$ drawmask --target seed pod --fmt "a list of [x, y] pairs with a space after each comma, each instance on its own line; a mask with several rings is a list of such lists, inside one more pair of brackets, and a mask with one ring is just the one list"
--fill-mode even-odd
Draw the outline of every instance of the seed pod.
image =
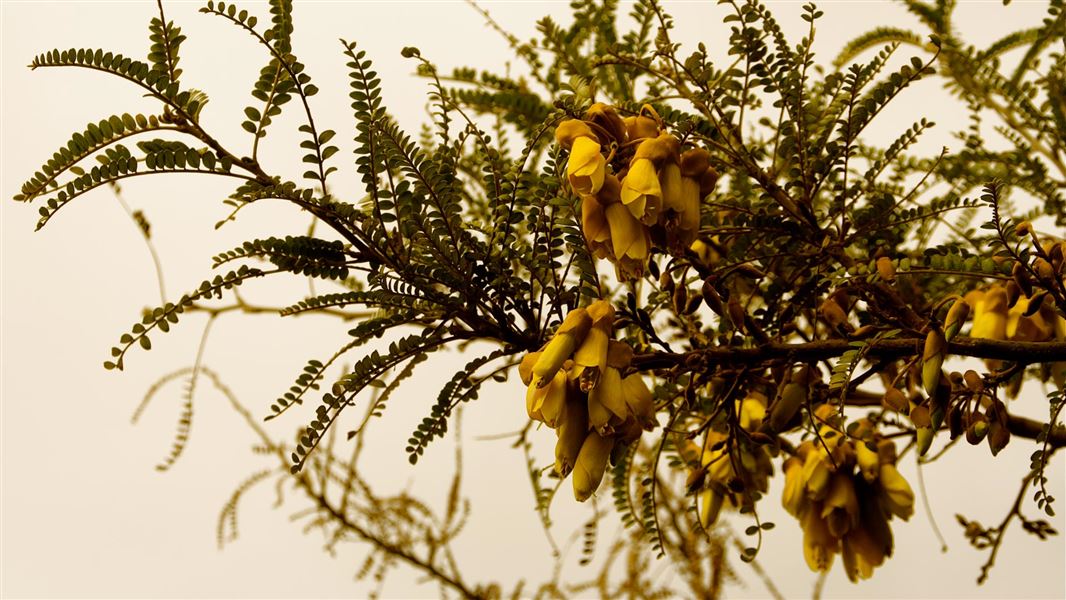
[[947, 344], [944, 333], [936, 329], [931, 329], [927, 335], [923, 354], [922, 377], [923, 386], [926, 392], [931, 396], [936, 392], [937, 385], [941, 378], [941, 369], [947, 349]]
[[875, 266], [879, 276], [886, 282], [891, 283], [895, 281], [896, 275], [895, 267], [890, 258], [883, 256], [876, 260]]

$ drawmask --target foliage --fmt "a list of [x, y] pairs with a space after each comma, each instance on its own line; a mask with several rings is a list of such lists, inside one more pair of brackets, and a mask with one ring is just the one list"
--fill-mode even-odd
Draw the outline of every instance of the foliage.
[[[365, 432], [395, 392], [436, 351], [482, 342], [492, 346], [449, 379], [407, 443], [412, 465], [458, 426], [461, 407], [517, 369], [525, 386], [530, 424], [514, 437], [527, 456], [534, 504], [551, 542], [551, 504], [571, 501], [557, 490], [570, 474], [578, 501], [592, 497], [608, 472], [613, 506], [626, 531], [608, 541], [598, 523], [610, 513], [597, 505], [580, 533], [583, 565], [606, 546], [603, 568], [588, 582], [545, 581], [537, 596], [670, 594], [645, 573], [652, 560], [667, 559], [690, 595], [713, 598], [736, 572], [726, 557], [730, 546], [761, 575], [756, 559], [774, 525], [758, 516], [777, 463], [785, 480], [784, 505], [805, 531], [804, 553], [811, 570], [827, 571], [840, 553], [850, 579], [868, 578], [893, 552], [891, 520], [912, 515], [915, 495], [894, 465], [910, 449], [931, 462], [960, 437], [998, 453], [1014, 436], [1037, 440], [1030, 471], [1006, 520], [992, 530], [959, 516], [973, 545], [992, 551], [980, 577], [985, 580], [1012, 517], [1041, 539], [1057, 532], [1019, 512], [1032, 483], [1037, 508], [1053, 516], [1047, 464], [1066, 441], [1061, 421], [1066, 381], [1066, 241], [1043, 228], [1066, 226], [1066, 68], [1062, 1], [1052, 0], [1043, 24], [1006, 35], [985, 49], [969, 46], [951, 24], [955, 3], [902, 0], [926, 31], [879, 27], [857, 36], [826, 69], [813, 60], [820, 9], [803, 6], [807, 35], [795, 44], [759, 0], [720, 0], [730, 33], [722, 62], [704, 43], [689, 51], [672, 41], [673, 20], [656, 0], [634, 2], [627, 28], [620, 28], [617, 0], [576, 0], [568, 26], [543, 18], [535, 41], [521, 42], [485, 15], [523, 64], [520, 76], [459, 67], [446, 75], [415, 47], [402, 50], [428, 84], [432, 124], [422, 137], [404, 132], [382, 101], [382, 79], [357, 43], [341, 41], [349, 77], [358, 193], [333, 189], [328, 177], [342, 166], [333, 130], [316, 123], [311, 100], [319, 91], [294, 52], [292, 2], [271, 0], [269, 27], [231, 3], [208, 1], [200, 12], [229, 22], [264, 49], [267, 60], [238, 119], [252, 141], [247, 157], [223, 147], [199, 122], [208, 95], [184, 85], [178, 65], [185, 35], [162, 11], [151, 19], [147, 62], [96, 49], [51, 50], [33, 59], [31, 68], [80, 67], [123, 79], [160, 104], [158, 114], [110, 115], [76, 132], [23, 185], [16, 201], [41, 201], [39, 228], [82, 194], [132, 177], [174, 171], [236, 179], [229, 222], [248, 204], [276, 197], [311, 215], [312, 230], [250, 241], [214, 256], [214, 268], [228, 268], [181, 298], [150, 310], [121, 338], [104, 367], [123, 370], [128, 352], [195, 310], [213, 319], [226, 312], [328, 315], [354, 324], [345, 343], [312, 359], [262, 417], [275, 419], [315, 396], [313, 414], [292, 444], [273, 441], [201, 360], [206, 330], [194, 366], [160, 381], [186, 378], [183, 414], [164, 470], [179, 457], [189, 438], [197, 380], [211, 380], [261, 437], [258, 449], [278, 463], [242, 481], [222, 511], [219, 544], [236, 537], [238, 504], [247, 489], [271, 478], [310, 499], [307, 528], [324, 530], [332, 546], [353, 539], [371, 547], [360, 574], [382, 582], [393, 567], [405, 563], [462, 597], [499, 597], [500, 583], [467, 584], [448, 546], [465, 523], [459, 459], [447, 506], [441, 512], [410, 496], [377, 497], [355, 469]], [[866, 131], [894, 100], [934, 79], [945, 84], [971, 117], [958, 149], [926, 157], [915, 150], [933, 123], [919, 116], [884, 147], [871, 141]], [[268, 172], [258, 158], [268, 130], [290, 101], [300, 114], [302, 184]], [[311, 280], [311, 294], [276, 309], [250, 305], [236, 292], [248, 280], [283, 275]], [[1004, 399], [1040, 382], [1051, 389], [1049, 419], [1039, 422], [1012, 415]], [[537, 420], [558, 431], [555, 466], [532, 452]], [[338, 417], [365, 405], [361, 425], [339, 441]], [[733, 508], [750, 521], [742, 537], [730, 531], [718, 517]], [[944, 370], [953, 356], [984, 359], [983, 372]], [[342, 367], [341, 358], [379, 338], [387, 342]], [[611, 564], [622, 556], [626, 564], [621, 580]], [[231, 291], [233, 304], [212, 304]]]

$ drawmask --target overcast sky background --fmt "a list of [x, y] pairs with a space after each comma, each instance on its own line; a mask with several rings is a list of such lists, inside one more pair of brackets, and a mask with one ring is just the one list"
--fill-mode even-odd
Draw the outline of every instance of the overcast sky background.
[[[294, 498], [277, 510], [271, 485], [250, 492], [241, 507], [241, 539], [219, 552], [214, 527], [219, 510], [241, 478], [272, 463], [248, 451], [255, 439], [219, 395], [200, 388], [189, 447], [171, 472], [159, 475], [153, 468], [169, 450], [180, 406], [179, 385], [162, 392], [136, 428], [128, 420], [143, 393], [160, 375], [192, 363], [205, 316], [191, 315], [170, 334], [153, 336], [154, 350], [130, 354], [124, 374], [103, 371], [107, 350], [158, 295], [153, 265], [134, 226], [110, 193], [101, 189], [67, 206], [42, 232], [33, 233], [37, 209], [9, 201], [20, 185], [73, 131], [110, 114], [157, 110], [128, 83], [83, 69], [26, 70], [33, 55], [57, 47], [99, 47], [142, 58], [155, 2], [3, 2], [0, 11], [2, 290], [2, 461], [0, 595], [7, 597], [361, 597], [372, 583], [353, 581], [366, 547], [348, 545], [329, 558], [318, 534], [304, 535], [288, 516], [305, 505]], [[986, 448], [961, 445], [945, 459], [924, 469], [929, 501], [951, 550], [942, 555], [921, 507], [909, 523], [893, 521], [897, 554], [860, 587], [848, 583], [837, 563], [825, 589], [826, 598], [1063, 598], [1066, 549], [1061, 536], [1042, 543], [1013, 525], [987, 585], [973, 585], [985, 555], [969, 548], [953, 515], [959, 512], [990, 526], [1006, 515], [1036, 444], [1018, 438], [994, 461]], [[415, 63], [398, 56], [402, 46], [414, 45], [446, 71], [465, 64], [499, 72], [511, 57], [506, 44], [471, 7], [459, 2], [337, 2], [296, 2], [294, 48], [322, 91], [311, 103], [320, 125], [338, 130], [335, 190], [354, 195], [347, 74], [337, 37], [358, 41], [381, 74], [385, 103], [412, 134], [424, 120], [426, 83], [411, 75]], [[515, 381], [487, 388], [465, 414], [465, 483], [475, 514], [455, 549], [469, 581], [541, 582], [553, 566], [535, 513], [521, 454], [504, 443], [474, 438], [519, 429], [526, 418], [520, 384]], [[308, 220], [287, 205], [259, 203], [219, 232], [211, 226], [229, 211], [221, 203], [231, 183], [169, 175], [124, 183], [126, 199], [150, 219], [172, 299], [207, 277], [211, 256], [250, 238], [301, 233]], [[254, 412], [262, 415], [308, 361], [345, 342], [349, 326], [324, 318], [293, 319], [254, 316], [221, 319], [215, 325], [204, 359]], [[196, 13], [201, 2], [170, 2], [167, 11], [188, 37], [181, 51], [184, 82], [209, 93], [202, 120], [223, 144], [247, 152], [249, 137], [239, 127], [253, 81], [267, 58], [252, 39], [221, 19]], [[452, 439], [435, 443], [418, 467], [409, 467], [402, 446], [442, 385], [469, 357], [455, 352], [434, 356], [391, 404], [368, 443], [363, 472], [381, 494], [407, 489], [433, 503], [443, 503], [453, 462]], [[870, 131], [871, 140], [886, 142], [923, 115], [940, 124], [922, 143], [926, 152], [959, 145], [949, 133], [965, 127], [965, 111], [930, 78], [904, 93]], [[762, 513], [779, 525], [766, 539], [758, 559], [787, 597], [808, 596], [816, 578], [803, 563], [799, 526], [779, 508], [780, 478], [776, 478]], [[828, 61], [845, 40], [872, 27], [916, 23], [899, 5], [882, 2], [820, 2], [819, 59]], [[960, 2], [957, 24], [974, 44], [985, 45], [1006, 31], [1039, 24], [1046, 3]], [[703, 40], [719, 57], [725, 53], [724, 11], [710, 2], [670, 2], [682, 43]], [[567, 3], [485, 2], [498, 22], [523, 39], [533, 36], [535, 20], [547, 13], [566, 23]], [[265, 139], [267, 167], [296, 178], [302, 170], [290, 149], [298, 144], [294, 103]], [[588, 518], [590, 508], [561, 493], [553, 506], [556, 539], [564, 540]], [[306, 286], [256, 282], [244, 292], [255, 303], [283, 305], [301, 297]], [[435, 597], [437, 592], [403, 568], [390, 576], [385, 597]], [[805, 32], [798, 2], [769, 2], [793, 43]], [[1032, 383], [1011, 410], [1037, 417], [1046, 415], [1046, 399]], [[765, 598], [761, 584], [736, 560], [743, 583], [728, 587], [730, 598]], [[297, 414], [267, 425], [273, 435], [287, 438], [305, 419]], [[1049, 469], [1051, 493], [1065, 502], [1062, 456]], [[545, 430], [536, 435], [542, 462], [551, 462], [553, 435]], [[600, 540], [610, 539], [618, 525], [614, 515], [605, 519]], [[915, 465], [909, 459], [900, 468], [917, 491]], [[242, 4], [268, 23], [265, 3]], [[575, 548], [565, 572], [581, 578]], [[1052, 524], [1066, 530], [1061, 515]]]

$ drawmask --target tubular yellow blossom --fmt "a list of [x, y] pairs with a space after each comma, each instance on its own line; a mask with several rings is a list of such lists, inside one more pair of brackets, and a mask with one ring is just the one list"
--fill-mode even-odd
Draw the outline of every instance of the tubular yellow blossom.
[[711, 487], [700, 492], [698, 500], [699, 517], [701, 526], [706, 530], [712, 527], [717, 521], [724, 503], [725, 499], [722, 493]]
[[560, 123], [555, 130], [555, 139], [557, 144], [569, 151], [572, 147], [575, 140], [581, 137], [587, 137], [598, 143], [598, 140], [587, 123], [581, 120], [575, 119], [568, 119]]
[[819, 511], [809, 509], [801, 521], [801, 525], [804, 535], [804, 556], [808, 566], [813, 571], [828, 571], [839, 548], [839, 541], [831, 533], [825, 520], [819, 515]]
[[583, 402], [574, 400], [568, 403], [565, 417], [557, 430], [558, 438], [555, 453], [555, 469], [560, 478], [565, 479], [573, 469], [582, 446], [588, 432], [588, 414]]
[[567, 175], [571, 186], [576, 193], [583, 195], [592, 195], [597, 193], [603, 184], [606, 171], [606, 160], [600, 151], [600, 144], [590, 137], [579, 137], [574, 140], [567, 166]]
[[913, 513], [914, 493], [907, 482], [892, 464], [881, 464], [879, 479], [889, 511], [904, 520], [908, 520]]
[[584, 196], [581, 201], [582, 215], [582, 231], [591, 253], [598, 258], [605, 258], [611, 255], [611, 237], [604, 207], [595, 196]]
[[856, 461], [863, 477], [866, 481], [871, 483], [878, 480], [880, 468], [880, 458], [877, 452], [868, 448], [865, 442], [859, 441], [855, 443], [855, 449]]
[[585, 439], [578, 454], [573, 470], [573, 488], [576, 501], [583, 502], [589, 498], [599, 486], [604, 474], [608, 459], [614, 442], [611, 438], [602, 437], [595, 431], [590, 431]]
[[635, 373], [624, 378], [622, 382], [625, 401], [633, 417], [646, 429], [651, 430], [655, 425], [655, 413], [652, 393], [645, 383], [641, 374]]
[[779, 396], [771, 408], [769, 423], [771, 430], [777, 432], [783, 431], [799, 410], [806, 403], [808, 393], [807, 384], [789, 380], [782, 388]]
[[648, 234], [644, 227], [630, 212], [623, 204], [614, 204], [606, 207], [606, 216], [610, 229], [613, 253], [616, 261], [621, 261], [626, 258], [642, 262], [648, 257], [649, 245]]
[[579, 307], [569, 312], [551, 340], [544, 348], [532, 369], [533, 375], [541, 380], [541, 385], [545, 385], [572, 354], [591, 328], [592, 321], [585, 309]]
[[634, 217], [646, 224], [651, 224], [657, 221], [662, 205], [662, 191], [660, 183], [654, 164], [648, 159], [634, 159], [621, 183], [620, 199]]
[[[575, 370], [579, 376], [584, 368], [597, 369], [600, 373], [605, 369], [607, 362], [608, 346], [613, 330], [613, 325], [615, 310], [609, 301], [603, 300], [598, 300], [587, 307], [587, 312], [592, 322], [590, 329], [581, 344], [574, 353]], [[595, 375], [592, 387], [595, 388]], [[583, 392], [589, 390], [583, 388]]]
[[803, 467], [803, 461], [797, 457], [791, 457], [785, 461], [783, 468], [785, 478], [784, 491], [782, 497], [782, 506], [793, 516], [798, 518], [806, 505], [806, 496], [802, 477]]
[[659, 136], [659, 130], [658, 125], [654, 119], [641, 115], [624, 118], [623, 121], [627, 131], [628, 139], [632, 141], [645, 138], [655, 138]]
[[534, 409], [539, 411], [542, 421], [551, 428], [556, 428], [564, 416], [564, 412], [567, 404], [567, 395], [568, 379], [563, 370], [559, 370], [548, 385], [540, 389], [543, 393], [539, 406]]
[[738, 418], [741, 428], [747, 431], [756, 431], [762, 423], [766, 416], [766, 397], [759, 392], [752, 391], [744, 399], [738, 402]]
[[974, 316], [970, 336], [974, 338], [1001, 340], [1006, 339], [1006, 328], [1008, 316], [1008, 306], [1006, 290], [1000, 286], [994, 286], [982, 294], [974, 306]]
[[833, 474], [829, 486], [829, 490], [823, 504], [821, 515], [825, 521], [830, 532], [834, 537], [841, 538], [849, 531], [858, 525], [859, 515], [859, 506], [851, 476], [842, 471], [838, 471]]
[[[617, 369], [607, 366], [603, 371], [598, 384], [589, 393], [589, 400], [590, 412], [593, 404], [601, 405], [620, 420], [624, 420], [630, 415], [625, 400], [621, 376]], [[598, 428], [606, 424], [599, 423], [594, 425]]]
[[523, 384], [528, 386], [531, 384], [533, 377], [533, 367], [539, 358], [541, 353], [539, 352], [528, 352], [523, 358], [519, 366], [519, 373]]
[[656, 166], [660, 166], [668, 161], [677, 162], [679, 161], [680, 148], [678, 139], [672, 135], [665, 132], [654, 138], [646, 139], [639, 144], [634, 154], [634, 160], [647, 159], [653, 162]]

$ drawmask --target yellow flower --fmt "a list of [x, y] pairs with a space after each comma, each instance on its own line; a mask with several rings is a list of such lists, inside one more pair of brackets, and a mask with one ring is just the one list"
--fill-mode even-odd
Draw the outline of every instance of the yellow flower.
[[571, 186], [576, 193], [583, 195], [592, 195], [597, 193], [603, 184], [606, 171], [606, 160], [600, 151], [600, 144], [590, 137], [584, 136], [574, 140], [567, 166], [567, 175]]
[[610, 302], [605, 300], [597, 300], [587, 307], [587, 312], [593, 324], [581, 344], [574, 353], [574, 360], [575, 366], [571, 374], [576, 377], [581, 377], [581, 385], [582, 391], [588, 391], [596, 387], [600, 375], [606, 367], [609, 341], [612, 334], [615, 311]]
[[652, 393], [645, 383], [641, 374], [635, 372], [622, 380], [623, 392], [626, 404], [629, 408], [632, 415], [644, 428], [649, 430], [655, 427], [655, 412]]
[[967, 295], [967, 300], [974, 299], [973, 306], [974, 310], [973, 323], [970, 333], [970, 337], [999, 340], [1005, 340], [1008, 316], [1008, 303], [1006, 291], [1002, 286], [994, 286], [983, 293], [978, 292]]
[[749, 392], [745, 398], [737, 402], [739, 425], [746, 431], [753, 431], [757, 430], [766, 416], [766, 397], [759, 392]]
[[841, 471], [836, 471], [830, 481], [829, 490], [824, 502], [821, 514], [830, 532], [834, 537], [841, 538], [849, 531], [858, 525], [859, 515], [859, 505], [851, 475]]
[[881, 465], [879, 478], [887, 507], [892, 513], [906, 521], [913, 514], [914, 494], [907, 482], [892, 463]]
[[591, 425], [603, 434], [613, 433], [612, 421], [621, 422], [630, 415], [625, 401], [622, 380], [618, 370], [608, 366], [603, 371], [598, 384], [588, 393], [588, 402]]
[[628, 139], [631, 141], [646, 138], [653, 138], [658, 137], [659, 133], [658, 125], [654, 119], [641, 115], [628, 117], [623, 119], [627, 132]]
[[646, 224], [656, 223], [662, 204], [662, 192], [659, 179], [652, 161], [647, 159], [634, 159], [621, 183], [621, 201], [629, 210], [633, 216]]
[[604, 206], [598, 200], [596, 196], [583, 196], [581, 201], [582, 215], [582, 231], [591, 253], [598, 258], [605, 258], [611, 255], [611, 242], [610, 231], [606, 217]]
[[555, 470], [561, 479], [565, 479], [573, 469], [582, 446], [588, 432], [588, 414], [583, 402], [579, 400], [573, 400], [568, 403], [565, 416], [557, 430], [558, 438], [555, 453]]
[[813, 571], [828, 571], [839, 549], [839, 540], [832, 535], [826, 522], [820, 515], [818, 510], [808, 510], [801, 521], [801, 526], [804, 536], [804, 556], [808, 566]]
[[868, 482], [872, 483], [878, 479], [880, 470], [880, 458], [877, 452], [868, 448], [865, 443], [858, 440], [855, 444], [855, 450], [856, 460], [863, 478]]
[[616, 261], [620, 262], [627, 258], [642, 263], [647, 259], [649, 251], [649, 242], [647, 230], [631, 213], [623, 204], [614, 204], [606, 207], [606, 216], [610, 230], [613, 254]]
[[791, 515], [798, 517], [806, 506], [807, 500], [802, 477], [803, 467], [803, 460], [799, 457], [790, 457], [785, 462], [783, 467], [785, 479], [784, 490], [782, 497], [782, 505]]
[[571, 356], [591, 327], [592, 321], [587, 312], [584, 308], [578, 308], [569, 312], [563, 322], [558, 328], [551, 341], [544, 347], [532, 369], [533, 376], [540, 379], [540, 385], [545, 385]]
[[607, 135], [620, 145], [625, 143], [627, 134], [625, 125], [622, 119], [612, 107], [603, 103], [594, 103], [587, 111], [585, 115], [585, 119], [599, 126], [601, 130], [607, 133]]
[[596, 431], [590, 431], [585, 439], [578, 454], [572, 473], [575, 499], [582, 503], [588, 499], [600, 485], [614, 443], [613, 439], [600, 436]]
[[583, 121], [575, 119], [569, 119], [561, 122], [557, 127], [555, 133], [555, 139], [557, 144], [570, 151], [575, 140], [582, 137], [587, 137], [597, 142], [597, 139], [588, 124]]

